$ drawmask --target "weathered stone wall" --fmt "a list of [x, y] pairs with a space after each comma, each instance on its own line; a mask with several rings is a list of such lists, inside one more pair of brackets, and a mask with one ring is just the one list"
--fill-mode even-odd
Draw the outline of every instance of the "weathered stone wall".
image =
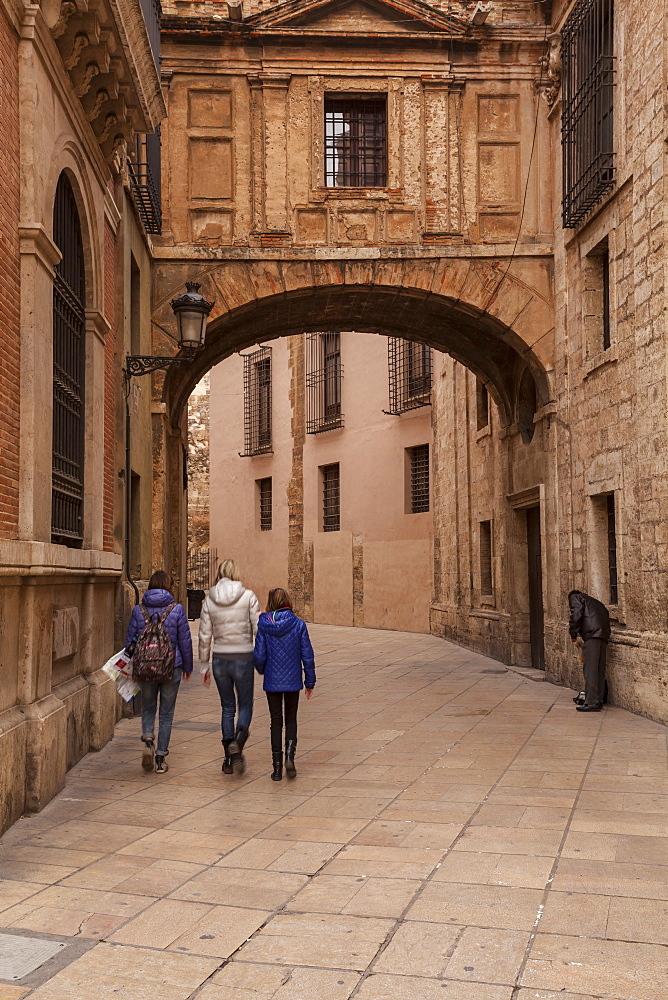
[[209, 546], [210, 538], [210, 516], [209, 509], [210, 501], [209, 380], [208, 374], [200, 381], [191, 394], [188, 404], [188, 550], [192, 552]]

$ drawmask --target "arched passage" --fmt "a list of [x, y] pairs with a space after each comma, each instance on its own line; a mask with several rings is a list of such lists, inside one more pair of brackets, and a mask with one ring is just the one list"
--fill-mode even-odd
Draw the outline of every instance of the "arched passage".
[[[548, 262], [531, 261], [510, 271], [482, 259], [433, 258], [425, 259], [346, 261], [317, 260], [301, 261], [260, 260], [222, 261], [198, 273], [192, 262], [172, 263], [157, 275], [158, 304], [154, 316], [154, 353], [173, 353], [175, 324], [169, 303], [187, 279], [200, 281], [203, 295], [215, 301], [208, 328], [205, 349], [192, 361], [176, 366], [155, 381], [154, 468], [154, 561], [168, 567], [177, 580], [182, 581], [186, 545], [184, 411], [191, 390], [210, 368], [239, 350], [287, 335], [325, 329], [378, 333], [421, 342], [452, 356], [485, 383], [510, 434], [509, 453], [518, 439], [519, 385], [530, 373], [535, 386], [537, 419], [552, 399], [553, 315], [550, 298], [551, 277]], [[523, 475], [534, 485], [544, 483], [549, 473], [545, 444], [532, 445], [532, 457], [518, 476], [506, 475], [508, 492], [516, 491]], [[301, 545], [299, 522], [291, 525], [295, 545]], [[299, 581], [292, 579], [290, 588], [299, 594]], [[506, 472], [515, 459], [507, 459]]]

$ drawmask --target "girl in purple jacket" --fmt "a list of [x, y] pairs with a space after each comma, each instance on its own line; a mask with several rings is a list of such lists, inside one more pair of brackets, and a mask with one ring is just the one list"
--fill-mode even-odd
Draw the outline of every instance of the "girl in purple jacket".
[[[177, 603], [165, 620], [164, 626], [175, 651], [175, 662], [171, 680], [164, 682], [140, 681], [142, 708], [142, 739], [144, 746], [142, 765], [145, 770], [163, 774], [169, 769], [165, 759], [169, 752], [169, 744], [174, 713], [181, 678], [189, 680], [193, 667], [192, 639], [186, 614], [182, 605]], [[141, 603], [152, 620], [157, 621], [162, 614], [175, 601], [170, 591], [173, 585], [172, 577], [162, 569], [152, 575]], [[131, 646], [138, 639], [146, 624], [141, 605], [137, 605], [133, 610], [127, 631], [126, 646]], [[156, 751], [154, 727], [159, 693], [160, 699], [158, 744]]]
[[294, 761], [297, 739], [297, 714], [300, 690], [306, 686], [306, 698], [311, 699], [316, 681], [314, 654], [306, 624], [294, 614], [289, 595], [284, 589], [278, 588], [269, 592], [266, 612], [259, 619], [254, 654], [254, 663], [258, 673], [264, 676], [263, 688], [266, 694], [271, 718], [271, 740], [273, 767], [272, 780], [282, 780], [283, 760], [283, 713], [285, 710], [285, 762], [288, 779], [297, 776]]

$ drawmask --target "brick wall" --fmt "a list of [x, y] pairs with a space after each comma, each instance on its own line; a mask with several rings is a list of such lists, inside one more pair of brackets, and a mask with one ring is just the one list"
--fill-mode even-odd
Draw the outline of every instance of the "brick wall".
[[104, 371], [104, 471], [103, 516], [103, 546], [105, 551], [114, 551], [114, 474], [116, 389], [115, 378], [115, 354], [116, 344], [115, 321], [115, 279], [116, 245], [115, 236], [109, 223], [105, 221], [104, 242], [104, 305], [105, 317], [110, 326], [105, 342]]
[[0, 117], [0, 147], [3, 151], [3, 168], [0, 172], [0, 349], [2, 356], [0, 371], [0, 537], [16, 537], [18, 525], [19, 428], [20, 412], [20, 317], [19, 313], [20, 269], [18, 227], [19, 211], [19, 134], [17, 37], [0, 6], [0, 103], [2, 110]]

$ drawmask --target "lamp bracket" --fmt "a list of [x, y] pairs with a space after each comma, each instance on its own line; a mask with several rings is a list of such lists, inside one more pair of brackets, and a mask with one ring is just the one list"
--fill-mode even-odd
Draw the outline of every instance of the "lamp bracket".
[[155, 356], [126, 356], [126, 366], [124, 370], [127, 377], [147, 375], [159, 370], [165, 370], [175, 364], [178, 364], [192, 360], [195, 352], [191, 350], [182, 349], [181, 353], [175, 357]]

